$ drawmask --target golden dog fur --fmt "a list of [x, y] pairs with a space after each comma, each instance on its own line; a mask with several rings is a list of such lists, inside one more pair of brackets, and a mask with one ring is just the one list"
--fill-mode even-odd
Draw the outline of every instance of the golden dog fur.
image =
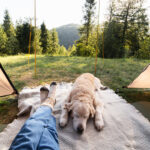
[[86, 123], [88, 119], [90, 116], [93, 117], [95, 116], [95, 125], [97, 129], [98, 130], [102, 129], [104, 125], [102, 115], [103, 106], [101, 102], [96, 98], [95, 94], [95, 90], [99, 90], [100, 87], [102, 87], [100, 80], [93, 75], [89, 73], [84, 73], [76, 79], [71, 92], [67, 98], [62, 108], [62, 113], [60, 119], [60, 126], [63, 127], [67, 124], [68, 120], [68, 114], [71, 110], [71, 115], [73, 118], [73, 126], [76, 132], [77, 131], [79, 133], [83, 133], [84, 130], [85, 132], [86, 127]]

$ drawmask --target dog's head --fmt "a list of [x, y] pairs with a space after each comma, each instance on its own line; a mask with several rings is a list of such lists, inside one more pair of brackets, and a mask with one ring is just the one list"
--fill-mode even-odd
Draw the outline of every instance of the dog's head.
[[81, 134], [85, 131], [86, 127], [86, 125], [87, 121], [90, 116], [93, 117], [94, 117], [95, 111], [94, 107], [92, 107], [94, 106], [90, 104], [83, 101], [80, 101], [76, 100], [70, 103], [65, 104], [65, 108], [69, 111], [67, 112], [71, 111], [71, 115], [73, 119], [73, 127], [75, 130], [76, 131]]

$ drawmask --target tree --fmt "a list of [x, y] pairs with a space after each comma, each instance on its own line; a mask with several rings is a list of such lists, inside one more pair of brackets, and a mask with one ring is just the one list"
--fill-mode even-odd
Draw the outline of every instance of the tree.
[[108, 22], [112, 22], [110, 21], [114, 20], [114, 13], [117, 8], [116, 9], [115, 1], [114, 0], [110, 0], [110, 2], [108, 10], [109, 14], [108, 15]]
[[[130, 55], [130, 56], [134, 56], [135, 52], [138, 51], [139, 47], [139, 42], [140, 38], [144, 38], [147, 34], [148, 30], [148, 21], [147, 16], [143, 7], [144, 0], [126, 0], [122, 1], [118, 0], [116, 2], [117, 8], [115, 12], [113, 13], [114, 19], [123, 24], [122, 31], [122, 47], [124, 48], [126, 44], [129, 44], [131, 50]], [[129, 38], [130, 36], [130, 40], [129, 42]], [[129, 35], [133, 34], [132, 35], [132, 36]], [[136, 41], [134, 40], [135, 38], [136, 40]], [[135, 32], [137, 33], [134, 33]]]
[[95, 11], [96, 4], [95, 0], [86, 0], [83, 11], [84, 12], [83, 21], [84, 21], [83, 25], [79, 30], [79, 31], [81, 38], [83, 38], [84, 41], [85, 39], [85, 45], [87, 46], [89, 43], [89, 37], [92, 32], [94, 21], [95, 17], [94, 19]]
[[98, 43], [99, 47], [98, 56], [101, 57], [103, 56], [103, 50], [104, 52], [104, 57], [109, 58], [117, 58], [124, 57], [125, 51], [122, 45], [122, 31], [123, 25], [121, 21], [116, 18], [117, 9], [118, 9], [116, 5], [116, 1], [115, 0], [111, 0], [110, 3], [108, 11], [108, 15], [107, 20], [104, 24], [103, 27], [101, 25], [100, 35], [99, 33], [98, 39]]
[[45, 54], [43, 53], [48, 53], [48, 52], [50, 49], [50, 41], [51, 43], [50, 39], [50, 35], [47, 29], [45, 23], [44, 25], [44, 21], [41, 26], [41, 34], [40, 39], [42, 50], [43, 48], [42, 53]]
[[94, 56], [95, 55], [97, 42], [95, 41], [97, 41], [96, 30], [94, 31], [93, 29], [93, 33], [89, 36], [89, 42], [87, 46], [86, 44], [82, 39], [82, 38], [76, 42], [76, 55], [79, 56]]
[[15, 35], [15, 31], [13, 25], [11, 21], [11, 18], [10, 18], [8, 10], [5, 10], [4, 15], [4, 20], [3, 24], [4, 30], [8, 38], [9, 37], [13, 35]]
[[57, 54], [57, 55], [62, 56], [68, 56], [68, 52], [64, 46], [60, 46], [58, 51]]
[[[104, 34], [104, 54], [105, 58], [119, 58], [124, 57], [124, 54], [125, 52], [122, 46], [122, 31], [121, 33], [122, 28], [122, 24], [115, 21], [111, 21], [111, 22], [108, 23], [108, 22], [105, 23]], [[101, 42], [99, 46], [102, 51], [102, 42]], [[102, 41], [102, 40], [101, 38], [100, 41]], [[99, 36], [102, 37], [102, 36], [103, 35]], [[100, 54], [99, 55], [100, 57]]]
[[71, 47], [69, 47], [68, 52], [69, 52], [69, 56], [76, 56], [77, 55], [76, 46], [74, 45]]
[[18, 52], [18, 42], [16, 38], [15, 30], [11, 21], [8, 11], [6, 10], [4, 14], [4, 18], [3, 27], [5, 32], [7, 36], [6, 51], [7, 54], [17, 54]]
[[0, 54], [6, 54], [6, 48], [7, 36], [3, 29], [1, 25], [0, 26]]
[[11, 35], [13, 36], [8, 37], [6, 45], [6, 50], [8, 55], [13, 55], [18, 54], [19, 50], [19, 44], [17, 38], [16, 40], [16, 36]]
[[49, 54], [53, 55], [57, 53], [58, 53], [59, 45], [58, 32], [57, 34], [56, 29], [52, 29], [50, 32], [50, 40], [51, 38], [50, 44], [50, 48], [48, 52]]
[[130, 23], [132, 24], [129, 24], [129, 27], [127, 31], [126, 40], [126, 44], [129, 45], [130, 49], [129, 54], [129, 56], [135, 56], [139, 49], [141, 49], [140, 44], [142, 42], [149, 37], [149, 32], [148, 34], [149, 29], [149, 25], [147, 16], [145, 11], [147, 11], [143, 8], [141, 8], [138, 13], [138, 15], [136, 19], [136, 21]]
[[[19, 51], [23, 53], [27, 53], [26, 54], [28, 53], [29, 45], [29, 41], [30, 27], [29, 20], [25, 20], [24, 22], [21, 21], [17, 23], [16, 30], [16, 36], [19, 42]], [[36, 31], [34, 27], [31, 27], [31, 46], [30, 53], [34, 53], [35, 47], [35, 41], [36, 43], [36, 49], [37, 53], [41, 54], [42, 53], [42, 49], [40, 40], [40, 36], [41, 32], [40, 29], [36, 29]]]
[[104, 33], [105, 37], [104, 36], [105, 53], [105, 57], [119, 57], [130, 56], [134, 56], [136, 53], [140, 48], [140, 40], [145, 40], [143, 39], [147, 37], [148, 29], [148, 21], [146, 13], [145, 15], [145, 10], [143, 7], [143, 1], [145, 0], [126, 0], [122, 1], [118, 0], [112, 0], [110, 4], [109, 11], [109, 15], [107, 23], [105, 25], [105, 29]]
[[[23, 22], [22, 21], [18, 22], [17, 21], [16, 32], [16, 36], [19, 43], [19, 51], [22, 53], [28, 53], [29, 45], [29, 37], [30, 29], [30, 25], [28, 20], [27, 20]], [[33, 43], [35, 34], [34, 29], [34, 27], [32, 27], [31, 30], [31, 48], [30, 52], [32, 53], [34, 52]]]
[[33, 43], [34, 51], [35, 49], [35, 44], [36, 46], [36, 52], [37, 54], [41, 54], [42, 53], [42, 49], [40, 39], [41, 30], [39, 29], [35, 29], [34, 27], [35, 32], [34, 30], [35, 33]]
[[80, 35], [80, 39], [76, 42], [76, 54], [80, 56], [93, 56], [95, 51], [95, 44], [94, 46], [92, 42], [90, 42], [90, 41], [95, 33], [94, 32], [94, 24], [96, 3], [95, 0], [86, 0], [85, 4], [84, 5], [83, 11], [84, 13], [83, 20], [84, 22], [82, 26], [79, 30]]
[[136, 57], [142, 59], [150, 59], [150, 37], [145, 38], [143, 41], [140, 41], [140, 48], [135, 54]]

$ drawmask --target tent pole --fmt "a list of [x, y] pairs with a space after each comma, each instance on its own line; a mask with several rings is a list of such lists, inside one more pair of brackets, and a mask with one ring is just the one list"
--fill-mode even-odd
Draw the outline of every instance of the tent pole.
[[28, 66], [29, 64], [29, 60], [30, 54], [31, 42], [31, 35], [32, 23], [32, 19], [30, 17], [30, 27], [29, 40], [29, 44], [28, 57]]
[[35, 31], [35, 37], [34, 41], [35, 55], [35, 64], [34, 69], [35, 75], [36, 77], [36, 0], [34, 0], [34, 17]]
[[102, 41], [103, 45], [103, 65], [104, 63], [104, 26], [103, 29], [103, 39], [102, 37], [103, 43]]
[[97, 68], [97, 61], [98, 49], [99, 45], [98, 44], [99, 30], [99, 25], [100, 27], [99, 23], [100, 11], [100, 0], [99, 0], [98, 9], [98, 13], [97, 26], [97, 38], [96, 47], [96, 51], [95, 64], [95, 74], [96, 76]]

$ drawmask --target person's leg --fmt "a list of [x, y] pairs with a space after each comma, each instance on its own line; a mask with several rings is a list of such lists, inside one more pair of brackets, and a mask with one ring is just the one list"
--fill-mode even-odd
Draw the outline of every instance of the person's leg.
[[57, 132], [56, 129], [56, 122], [55, 118], [51, 115], [52, 109], [55, 101], [54, 98], [54, 93], [56, 89], [56, 85], [55, 88], [55, 90], [50, 90], [53, 91], [53, 97], [50, 95], [42, 105], [41, 107], [37, 109], [37, 110], [26, 122], [14, 140], [10, 148], [10, 150], [33, 150], [40, 149], [55, 150], [59, 149], [58, 138]]
[[[37, 150], [59, 150], [58, 135], [57, 136], [56, 124], [56, 120], [52, 115], [48, 121], [46, 126], [44, 126], [44, 129], [39, 143], [38, 146]], [[43, 105], [42, 107], [44, 107]]]
[[[42, 107], [38, 108], [36, 112], [27, 120], [18, 134], [14, 140], [10, 148], [10, 150], [36, 150], [38, 147], [38, 145], [44, 144], [45, 144], [52, 148], [58, 147], [58, 142], [57, 137], [58, 139], [56, 128], [56, 123], [55, 119], [51, 114], [51, 109], [47, 106], [40, 106]], [[42, 137], [46, 134], [49, 135], [45, 141], [45, 143], [43, 143]], [[46, 133], [45, 129], [46, 130], [50, 128], [52, 130], [47, 130], [50, 131]], [[49, 145], [50, 142], [53, 145]], [[41, 144], [40, 143], [41, 141]]]

